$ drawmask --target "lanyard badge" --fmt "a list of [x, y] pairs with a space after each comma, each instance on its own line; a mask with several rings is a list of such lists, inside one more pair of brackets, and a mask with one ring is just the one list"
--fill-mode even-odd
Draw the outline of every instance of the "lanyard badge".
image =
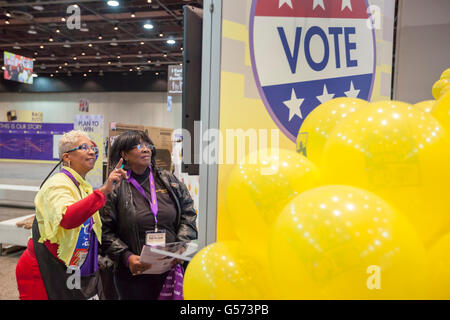
[[156, 230], [151, 230], [146, 232], [146, 240], [145, 244], [148, 245], [152, 246], [161, 245], [165, 245], [166, 243], [166, 231], [163, 229], [154, 229]]
[[131, 176], [131, 170], [129, 170], [127, 174], [129, 178], [128, 182], [132, 184], [147, 201], [149, 204], [150, 208], [155, 220], [155, 229], [151, 231], [154, 233], [164, 233], [164, 244], [165, 242], [165, 231], [159, 231], [158, 228], [158, 219], [157, 221], [158, 207], [157, 200], [155, 183], [153, 175], [152, 167], [150, 165], [149, 182], [150, 186], [151, 200], [149, 199], [141, 185]]

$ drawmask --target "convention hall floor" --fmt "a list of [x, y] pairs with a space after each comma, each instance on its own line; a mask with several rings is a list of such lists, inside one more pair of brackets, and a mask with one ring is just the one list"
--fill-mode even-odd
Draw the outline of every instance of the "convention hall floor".
[[[27, 164], [4, 162], [0, 162], [0, 185], [36, 186], [37, 188], [53, 167], [53, 164]], [[23, 251], [23, 249], [0, 256], [0, 300], [13, 300], [19, 298], [16, 282], [15, 271], [15, 267], [19, 258]], [[27, 208], [4, 206], [0, 205], [0, 221], [7, 220], [35, 213], [33, 209]]]

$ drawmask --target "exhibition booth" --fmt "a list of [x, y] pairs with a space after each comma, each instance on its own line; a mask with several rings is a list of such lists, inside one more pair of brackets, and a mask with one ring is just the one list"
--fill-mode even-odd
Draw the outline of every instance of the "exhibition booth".
[[[450, 299], [450, 61], [449, 56], [450, 2], [443, 0], [206, 0], [202, 1], [157, 1], [159, 8], [133, 10], [136, 17], [148, 17], [155, 26], [159, 22], [169, 30], [137, 35], [127, 40], [116, 39], [120, 46], [133, 40], [138, 48], [145, 42], [145, 49], [123, 47], [120, 53], [113, 53], [117, 70], [77, 71], [76, 62], [50, 62], [35, 54], [34, 84], [13, 77], [13, 67], [4, 68], [5, 76], [0, 81], [0, 165], [0, 205], [34, 208], [34, 199], [42, 181], [59, 159], [57, 144], [63, 133], [74, 129], [86, 132], [99, 149], [98, 162], [86, 178], [95, 189], [102, 186], [110, 172], [109, 153], [116, 136], [131, 129], [146, 132], [156, 145], [158, 166], [173, 173], [188, 189], [197, 213], [196, 253], [187, 259], [182, 292], [185, 300], [321, 300]], [[0, 221], [0, 244], [26, 247], [28, 228], [16, 225], [33, 215]], [[14, 49], [19, 43], [0, 44], [5, 53], [4, 65], [31, 64], [24, 51]], [[87, 53], [86, 70], [112, 60], [101, 46], [103, 40], [96, 39], [105, 61], [95, 60], [96, 53]], [[143, 56], [139, 71], [123, 60], [126, 55]], [[177, 41], [174, 48], [169, 44], [154, 45], [160, 39]], [[66, 75], [60, 75], [41, 68], [44, 64]], [[113, 22], [122, 15], [104, 11]], [[0, 28], [4, 27], [5, 19], [0, 18]], [[99, 38], [97, 28], [91, 37]]]

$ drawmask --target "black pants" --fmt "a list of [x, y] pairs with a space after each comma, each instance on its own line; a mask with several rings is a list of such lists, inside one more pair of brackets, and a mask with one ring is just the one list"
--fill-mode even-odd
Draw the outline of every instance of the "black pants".
[[167, 276], [169, 272], [158, 275], [141, 275], [133, 276], [129, 270], [120, 267], [114, 275], [114, 281], [119, 298], [119, 300], [157, 300]]

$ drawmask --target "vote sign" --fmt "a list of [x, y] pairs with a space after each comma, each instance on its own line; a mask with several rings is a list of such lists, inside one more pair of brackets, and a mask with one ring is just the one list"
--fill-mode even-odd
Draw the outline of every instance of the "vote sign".
[[375, 74], [375, 48], [376, 44], [374, 31], [371, 27], [368, 6], [366, 0], [253, 0], [250, 21], [250, 50], [253, 72], [260, 95], [271, 117], [288, 138], [295, 142], [300, 126], [309, 113], [320, 104], [337, 97], [356, 97], [368, 101], [371, 95]]

